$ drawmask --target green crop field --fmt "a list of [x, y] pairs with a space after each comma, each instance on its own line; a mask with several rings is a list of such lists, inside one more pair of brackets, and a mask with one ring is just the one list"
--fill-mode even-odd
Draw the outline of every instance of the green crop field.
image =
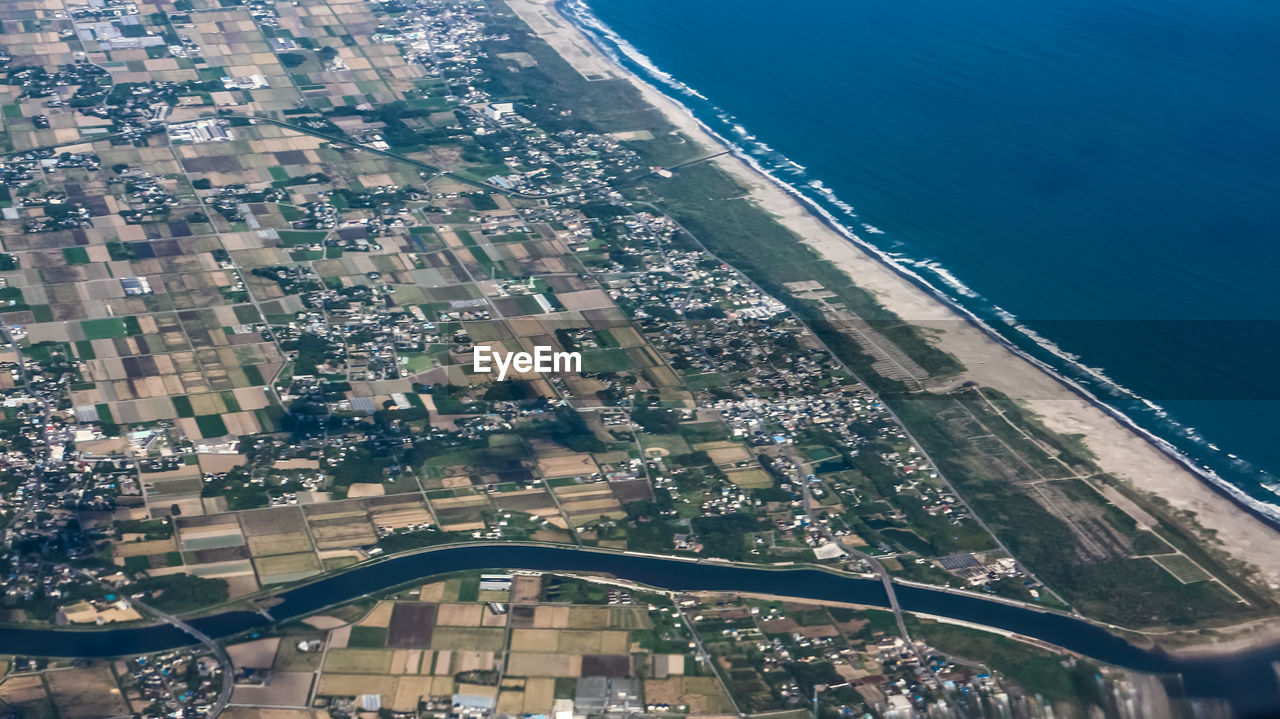
[[208, 438], [225, 436], [228, 432], [227, 428], [220, 415], [203, 415], [195, 417], [195, 420], [203, 438]]
[[120, 338], [128, 335], [127, 328], [124, 320], [117, 318], [103, 318], [99, 319], [81, 321], [81, 328], [87, 340]]

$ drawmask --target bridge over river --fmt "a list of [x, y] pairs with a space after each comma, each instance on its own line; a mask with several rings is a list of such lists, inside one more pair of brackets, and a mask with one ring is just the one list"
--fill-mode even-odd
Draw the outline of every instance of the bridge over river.
[[[301, 617], [333, 605], [438, 574], [477, 569], [495, 569], [603, 573], [650, 586], [675, 591], [733, 591], [886, 607], [891, 605], [882, 581], [805, 567], [761, 567], [544, 545], [498, 544], [469, 544], [449, 546], [387, 558], [281, 592], [270, 612], [276, 622]], [[1033, 638], [1109, 664], [1149, 672], [1181, 675], [1187, 696], [1227, 699], [1240, 714], [1273, 715], [1280, 704], [1280, 684], [1271, 663], [1280, 661], [1280, 645], [1209, 657], [1177, 657], [1135, 646], [1100, 625], [1063, 614], [971, 595], [915, 586], [895, 585], [895, 593], [903, 611], [954, 619]], [[45, 656], [107, 657], [151, 652], [193, 644], [192, 637], [173, 625], [107, 629], [0, 628], [0, 653]], [[188, 620], [191, 626], [210, 637], [226, 637], [269, 626], [268, 618], [257, 612], [231, 611]]]

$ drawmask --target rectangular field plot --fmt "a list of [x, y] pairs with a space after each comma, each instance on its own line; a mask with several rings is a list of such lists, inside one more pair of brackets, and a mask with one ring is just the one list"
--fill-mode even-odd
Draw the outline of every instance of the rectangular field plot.
[[319, 549], [328, 549], [363, 546], [377, 542], [377, 535], [367, 517], [362, 514], [356, 516], [318, 519], [313, 517], [308, 523]]
[[773, 484], [773, 479], [768, 473], [760, 469], [732, 469], [725, 473], [728, 480], [736, 485], [745, 489], [755, 489], [771, 487]]
[[545, 478], [553, 478], [569, 476], [589, 476], [599, 470], [590, 454], [582, 453], [557, 456], [540, 457], [537, 461], [539, 470]]
[[440, 604], [438, 610], [438, 624], [445, 626], [479, 626], [487, 609], [481, 604]]
[[441, 528], [447, 531], [466, 531], [484, 528], [483, 514], [493, 509], [486, 496], [482, 495], [474, 496], [448, 497], [430, 497], [432, 507], [439, 521]]
[[385, 527], [389, 529], [396, 529], [417, 526], [434, 522], [434, 518], [421, 498], [405, 498], [392, 496], [368, 500], [370, 518], [375, 527]]
[[104, 665], [90, 668], [75, 668], [63, 671], [50, 672], [46, 675], [52, 700], [60, 716], [69, 719], [91, 719], [95, 717], [120, 716], [127, 714], [127, 709], [117, 685], [108, 667]]
[[631, 672], [631, 659], [629, 655], [623, 654], [621, 655], [583, 655], [582, 660], [582, 676], [628, 677]]
[[423, 648], [431, 646], [434, 632], [436, 627], [438, 610], [434, 604], [397, 603], [392, 610], [387, 636], [387, 646], [394, 648]]
[[564, 511], [573, 521], [591, 521], [602, 515], [613, 517], [626, 516], [621, 510], [621, 506], [608, 483], [596, 483], [584, 485], [569, 485], [555, 488], [556, 494]]
[[1188, 584], [1212, 579], [1211, 575], [1205, 570], [1184, 555], [1178, 554], [1174, 555], [1165, 555], [1151, 558], [1183, 584]]
[[548, 492], [542, 488], [531, 489], [497, 493], [490, 496], [494, 506], [503, 511], [512, 511], [545, 516], [552, 514], [558, 514], [554, 501]]
[[393, 656], [393, 651], [384, 649], [361, 649], [343, 648], [341, 649], [330, 649], [325, 656], [323, 671], [327, 674], [331, 673], [364, 674], [386, 674], [390, 672]]
[[240, 513], [239, 520], [245, 534], [250, 537], [276, 534], [306, 532], [306, 524], [300, 508], [295, 506], [248, 511]]
[[629, 649], [629, 633], [625, 631], [561, 630], [516, 629], [512, 632], [511, 651], [535, 653], [554, 647], [558, 653], [569, 654], [625, 654]]
[[431, 641], [431, 648], [438, 650], [467, 650], [497, 652], [502, 650], [505, 636], [505, 630], [498, 628], [450, 627], [436, 627], [433, 633]]
[[227, 514], [210, 517], [195, 517], [179, 518], [176, 523], [182, 550], [187, 551], [200, 551], [242, 546], [245, 544], [245, 538], [234, 515]]
[[[309, 522], [313, 523], [318, 520], [330, 520], [342, 518], [362, 517], [367, 516], [368, 512], [367, 502], [358, 500], [338, 501], [305, 505], [303, 509], [305, 516]], [[307, 467], [306, 469], [318, 469], [318, 467]], [[279, 468], [280, 463], [276, 463]]]
[[390, 673], [398, 675], [408, 675], [429, 674], [434, 661], [434, 652], [412, 649], [398, 649], [393, 652]]
[[379, 672], [372, 674], [352, 674], [332, 673], [326, 672], [322, 675], [316, 695], [323, 696], [357, 696], [363, 694], [379, 694], [383, 696], [394, 696], [399, 678], [392, 676], [376, 676]]
[[435, 675], [452, 676], [462, 672], [475, 671], [487, 671], [495, 668], [495, 652], [483, 651], [446, 650], [438, 653], [434, 669]]
[[288, 554], [257, 558], [253, 560], [258, 574], [259, 581], [263, 585], [296, 581], [318, 574], [321, 570], [320, 562], [314, 554], [310, 552]]
[[506, 674], [513, 676], [534, 677], [581, 677], [582, 665], [582, 657], [575, 655], [547, 653], [511, 652], [508, 657]]
[[659, 680], [648, 680], [644, 682], [646, 701], [651, 703], [682, 704], [688, 705], [690, 714], [708, 714], [731, 713], [735, 711], [734, 704], [724, 692], [718, 680], [714, 677], [686, 677], [682, 676]]
[[310, 540], [305, 532], [286, 533], [252, 536], [248, 537], [248, 545], [252, 554], [256, 557], [308, 552], [312, 549]]
[[636, 501], [651, 501], [653, 497], [652, 488], [648, 479], [637, 479], [610, 481], [609, 483], [620, 502], [624, 504]]

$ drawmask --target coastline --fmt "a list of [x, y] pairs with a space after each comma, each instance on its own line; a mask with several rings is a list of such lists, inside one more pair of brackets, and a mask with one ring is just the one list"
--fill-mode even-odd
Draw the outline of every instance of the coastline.
[[567, 62], [584, 74], [625, 79], [683, 135], [709, 152], [731, 151], [713, 162], [745, 188], [753, 200], [828, 261], [837, 265], [889, 310], [908, 323], [929, 329], [938, 338], [936, 346], [958, 358], [967, 369], [955, 382], [973, 381], [1019, 399], [1049, 429], [1062, 435], [1081, 435], [1102, 470], [1128, 481], [1135, 490], [1161, 497], [1175, 510], [1194, 514], [1195, 520], [1218, 540], [1217, 548], [1238, 561], [1257, 568], [1268, 587], [1280, 590], [1280, 554], [1270, 550], [1280, 547], [1280, 537], [1260, 512], [1200, 472], [1175, 450], [1057, 374], [1012, 347], [961, 310], [909, 278], [904, 271], [836, 227], [709, 131], [687, 108], [605, 54], [556, 7], [554, 0], [508, 0], [508, 5]]

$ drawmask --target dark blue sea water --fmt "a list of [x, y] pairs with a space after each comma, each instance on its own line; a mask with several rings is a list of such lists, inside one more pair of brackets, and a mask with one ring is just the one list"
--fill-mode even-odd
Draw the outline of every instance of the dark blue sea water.
[[[1037, 348], [1035, 352], [1253, 496], [1280, 503], [1280, 498], [1259, 485], [1280, 471], [1280, 39], [1280, 4], [1271, 0], [858, 0], [847, 2], [808, 0], [586, 0], [591, 12], [637, 51], [626, 62], [646, 75], [640, 55], [702, 96], [672, 92], [705, 122], [837, 215], [864, 239], [889, 252], [1026, 348], [1035, 345], [1010, 324], [1012, 318], [1078, 359], [1078, 365]], [[1132, 396], [1083, 371], [1095, 367]]]

